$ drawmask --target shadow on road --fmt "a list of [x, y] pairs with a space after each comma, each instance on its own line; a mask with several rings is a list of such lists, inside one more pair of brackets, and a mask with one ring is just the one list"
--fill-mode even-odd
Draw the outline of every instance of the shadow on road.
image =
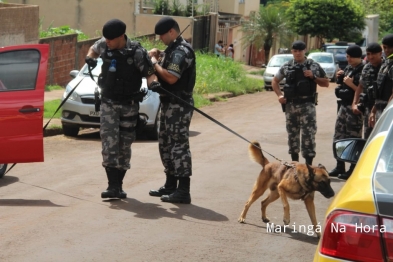
[[197, 206], [192, 204], [188, 205], [179, 204], [179, 205], [174, 204], [175, 207], [169, 208], [169, 210], [163, 207], [159, 204], [151, 203], [144, 203], [132, 198], [126, 198], [128, 199], [116, 200], [106, 200], [106, 202], [110, 202], [111, 206], [109, 207], [113, 209], [123, 210], [135, 213], [135, 217], [146, 219], [159, 219], [165, 217], [179, 219], [185, 219], [185, 217], [189, 217], [200, 220], [213, 221], [221, 222], [222, 221], [228, 221], [227, 217], [212, 210]]
[[0, 178], [0, 187], [9, 185], [10, 184], [15, 183], [19, 181], [19, 178], [11, 176], [10, 176], [6, 174], [1, 180]]
[[65, 206], [55, 204], [53, 203], [49, 200], [36, 200], [16, 199], [0, 199], [0, 206], [20, 206], [18, 207], [25, 206], [32, 206], [51, 207], [63, 207]]

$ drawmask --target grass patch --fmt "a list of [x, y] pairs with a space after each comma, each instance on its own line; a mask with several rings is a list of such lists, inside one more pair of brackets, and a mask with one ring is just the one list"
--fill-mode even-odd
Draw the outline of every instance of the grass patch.
[[49, 92], [55, 90], [64, 90], [64, 88], [58, 85], [49, 85], [45, 86], [45, 92]]
[[[61, 99], [56, 99], [58, 100], [55, 100], [44, 102], [44, 118], [51, 118], [56, 110], [60, 104], [61, 103]], [[59, 110], [54, 117], [55, 118], [60, 118], [61, 116], [61, 109], [59, 109]]]
[[263, 76], [263, 75], [265, 71], [265, 69], [261, 69], [263, 70], [253, 71], [249, 72], [249, 74], [261, 76]]

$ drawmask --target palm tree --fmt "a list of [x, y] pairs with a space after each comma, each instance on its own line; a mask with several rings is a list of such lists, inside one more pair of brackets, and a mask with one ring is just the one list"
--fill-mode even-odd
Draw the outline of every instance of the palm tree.
[[242, 39], [243, 45], [247, 45], [252, 44], [257, 48], [263, 47], [265, 54], [265, 58], [267, 61], [270, 55], [270, 50], [272, 46], [275, 39], [279, 41], [286, 46], [288, 46], [290, 42], [293, 35], [290, 29], [285, 16], [285, 12], [280, 7], [271, 4], [265, 7], [261, 5], [258, 13], [254, 13], [250, 14], [249, 20], [244, 20], [242, 23], [242, 27], [241, 31], [245, 33], [245, 35]]

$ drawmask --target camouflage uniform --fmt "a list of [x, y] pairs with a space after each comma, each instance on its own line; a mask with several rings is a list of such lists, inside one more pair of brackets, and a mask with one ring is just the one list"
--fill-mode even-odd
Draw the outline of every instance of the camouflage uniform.
[[[190, 177], [192, 174], [192, 163], [189, 140], [189, 129], [193, 113], [193, 109], [165, 92], [163, 90], [160, 95], [161, 104], [160, 125], [158, 139], [160, 156], [167, 175], [178, 177]], [[193, 86], [182, 86], [181, 90], [174, 90], [175, 84], [178, 89], [182, 76], [183, 78], [190, 77], [183, 74], [190, 73], [189, 69], [195, 73], [195, 57], [193, 51], [178, 44], [176, 47], [165, 53], [164, 58], [158, 63], [170, 73], [179, 78], [177, 83], [170, 85], [158, 77], [161, 84], [165, 88], [170, 92], [181, 98], [189, 104], [194, 105], [192, 91], [195, 83], [195, 79], [189, 83], [185, 83]]]
[[[131, 145], [136, 139], [135, 128], [137, 123], [139, 108], [139, 101], [129, 99], [131, 100], [118, 101], [115, 99], [110, 99], [103, 96], [101, 105], [100, 132], [102, 143], [102, 152], [103, 160], [102, 165], [105, 167], [111, 167], [123, 170], [130, 169]], [[154, 69], [149, 58], [146, 50], [139, 46], [134, 53], [133, 62], [135, 66], [141, 73], [142, 77], [148, 77], [154, 73]], [[93, 51], [101, 55], [106, 51], [106, 45], [105, 38], [102, 38], [93, 44]], [[126, 47], [124, 48], [130, 48], [132, 45], [131, 40], [127, 38]], [[119, 51], [124, 54], [125, 53], [125, 49]]]
[[[385, 61], [382, 65], [379, 71], [377, 79], [377, 83], [378, 89], [380, 88], [383, 83], [384, 82], [393, 83], [393, 55], [390, 55]], [[377, 122], [386, 106], [391, 95], [391, 92], [388, 97], [388, 93], [383, 95], [385, 96], [381, 98], [381, 95], [376, 94], [376, 99], [375, 103], [376, 111], [375, 118], [375, 122]], [[391, 87], [393, 91], [393, 84]]]
[[[316, 154], [315, 149], [316, 145], [315, 140], [315, 135], [317, 130], [316, 115], [315, 101], [299, 102], [286, 100], [288, 101], [285, 105], [286, 127], [288, 135], [289, 154], [297, 154], [301, 151], [303, 158], [314, 158]], [[289, 67], [293, 65], [299, 65], [307, 68], [313, 72], [316, 77], [322, 78], [326, 77], [326, 74], [319, 64], [310, 59], [306, 59], [303, 64], [299, 64], [293, 60], [289, 61], [282, 65], [275, 77], [280, 81], [287, 76]], [[301, 96], [300, 95], [299, 99], [306, 98]], [[301, 147], [300, 144], [300, 134], [301, 136]]]
[[[339, 109], [336, 121], [335, 127], [334, 138], [333, 136], [334, 141], [341, 139], [348, 138], [362, 138], [361, 130], [362, 131], [362, 114], [355, 115], [352, 110], [352, 106], [353, 96], [351, 101], [347, 101], [341, 100], [341, 105]], [[357, 70], [355, 75], [353, 75], [353, 83], [357, 86], [359, 82], [361, 74], [360, 67], [363, 67], [365, 65], [361, 62], [357, 67], [353, 67], [349, 65], [344, 69], [344, 76], [350, 75], [353, 71]]]
[[373, 128], [368, 126], [369, 115], [374, 104], [375, 100], [374, 93], [371, 93], [373, 88], [373, 82], [377, 80], [377, 78], [378, 72], [381, 66], [381, 65], [374, 67], [371, 63], [367, 63], [363, 68], [360, 78], [360, 83], [363, 87], [363, 93], [366, 94], [368, 102], [364, 105], [365, 108], [363, 126], [363, 131], [364, 137], [366, 140], [369, 136]]

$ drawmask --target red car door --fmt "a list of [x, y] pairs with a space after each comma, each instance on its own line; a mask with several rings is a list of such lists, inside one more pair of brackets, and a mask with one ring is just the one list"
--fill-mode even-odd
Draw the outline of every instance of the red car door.
[[0, 163], [14, 163], [41, 162], [44, 160], [43, 147], [43, 106], [49, 46], [42, 44], [12, 46], [0, 48]]

